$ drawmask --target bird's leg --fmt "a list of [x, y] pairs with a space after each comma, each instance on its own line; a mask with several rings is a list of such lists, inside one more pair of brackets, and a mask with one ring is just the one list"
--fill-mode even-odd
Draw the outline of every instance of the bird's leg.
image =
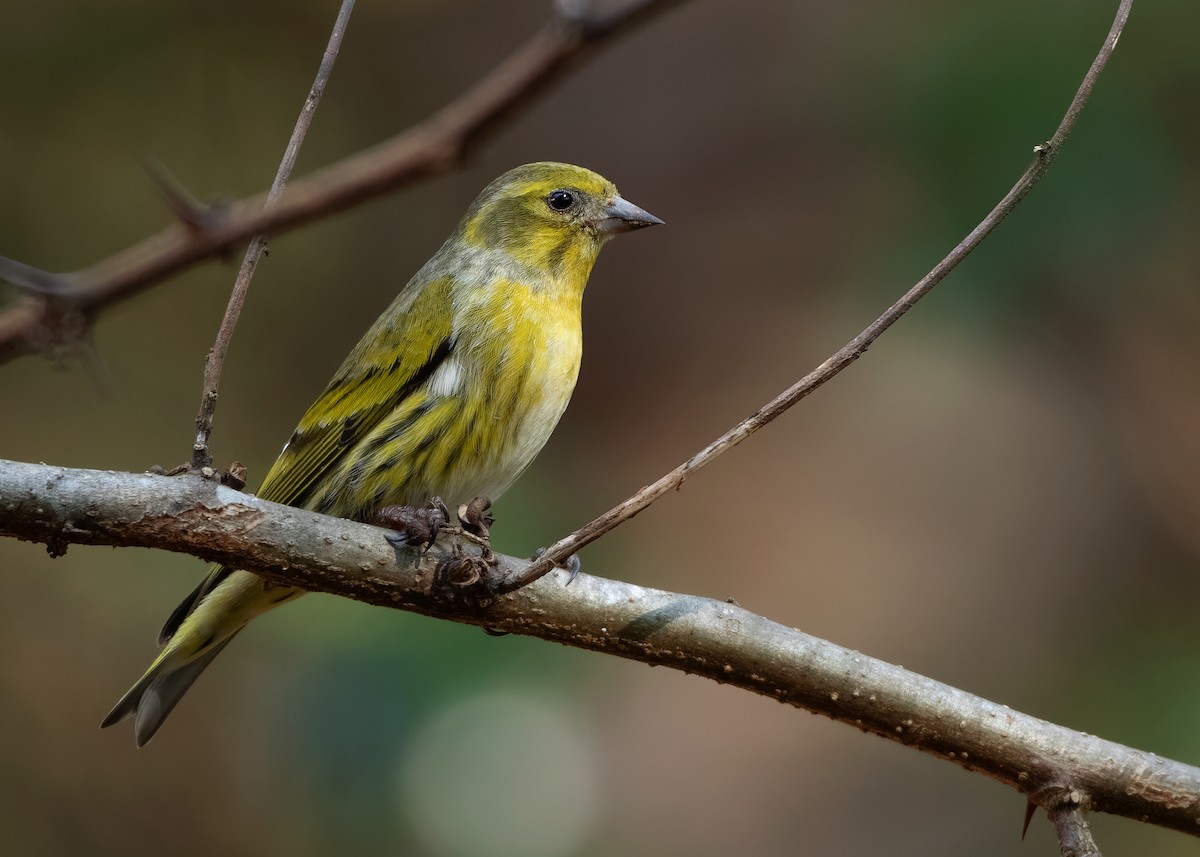
[[451, 514], [440, 497], [433, 497], [423, 506], [411, 506], [393, 505], [384, 507], [377, 511], [371, 522], [393, 531], [385, 536], [386, 540], [395, 547], [417, 547], [425, 550], [433, 545], [441, 528], [448, 525]]

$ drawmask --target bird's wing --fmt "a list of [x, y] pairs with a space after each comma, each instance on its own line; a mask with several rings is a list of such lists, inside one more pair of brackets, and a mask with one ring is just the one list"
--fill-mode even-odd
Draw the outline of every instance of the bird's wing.
[[452, 353], [453, 335], [448, 281], [429, 284], [404, 316], [390, 324], [376, 325], [353, 351], [330, 383], [304, 415], [294, 433], [257, 491], [260, 498], [284, 504], [303, 506], [310, 490], [339, 465], [346, 454], [429, 379], [438, 366]]
[[[452, 281], [447, 277], [427, 282], [407, 306], [396, 313], [392, 307], [380, 317], [347, 358], [324, 391], [308, 409], [284, 449], [273, 465], [257, 493], [260, 498], [283, 504], [302, 506], [312, 488], [336, 469], [345, 455], [364, 437], [426, 382], [453, 349]], [[159, 636], [160, 644], [169, 640], [202, 600], [233, 571], [229, 567], [215, 566], [168, 618]]]

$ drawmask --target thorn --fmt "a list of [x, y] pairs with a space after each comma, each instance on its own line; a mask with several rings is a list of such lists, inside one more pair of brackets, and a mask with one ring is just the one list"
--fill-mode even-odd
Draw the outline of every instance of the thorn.
[[69, 297], [73, 284], [71, 276], [53, 273], [21, 263], [0, 255], [0, 278], [23, 291], [44, 296]]
[[1028, 800], [1025, 809], [1024, 818], [1021, 836], [1021, 840], [1023, 841], [1026, 835], [1028, 828], [1037, 809], [1037, 805], [1032, 800]]
[[210, 229], [219, 217], [219, 208], [201, 203], [172, 176], [159, 161], [146, 159], [142, 163], [142, 167], [172, 213], [185, 227], [194, 232], [204, 232]]

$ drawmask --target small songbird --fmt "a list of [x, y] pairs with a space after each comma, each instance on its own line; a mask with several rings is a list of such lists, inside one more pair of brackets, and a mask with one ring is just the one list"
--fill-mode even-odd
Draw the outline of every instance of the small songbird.
[[[519, 166], [496, 179], [478, 196], [451, 237], [409, 282], [351, 352], [317, 400], [309, 407], [257, 493], [263, 499], [367, 522], [385, 505], [416, 506], [440, 495], [452, 510], [478, 496], [497, 498], [530, 463], [548, 439], [572, 396], [581, 359], [581, 303], [586, 282], [602, 245], [612, 236], [663, 222], [620, 196], [612, 183], [592, 171], [566, 164], [543, 162]], [[160, 635], [161, 654], [100, 724], [106, 728], [134, 714], [137, 746], [149, 741], [196, 678], [251, 619], [302, 594], [304, 590], [272, 584], [249, 572], [216, 565], [168, 619]]]

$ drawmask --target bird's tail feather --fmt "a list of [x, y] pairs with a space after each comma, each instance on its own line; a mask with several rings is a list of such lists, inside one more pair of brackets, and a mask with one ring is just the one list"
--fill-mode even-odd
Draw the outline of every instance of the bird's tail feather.
[[131, 716], [135, 716], [135, 739], [138, 747], [144, 746], [155, 734], [175, 706], [208, 665], [236, 635], [238, 631], [212, 645], [210, 649], [197, 656], [180, 663], [171, 650], [167, 650], [117, 703], [101, 723], [101, 728], [109, 727]]

